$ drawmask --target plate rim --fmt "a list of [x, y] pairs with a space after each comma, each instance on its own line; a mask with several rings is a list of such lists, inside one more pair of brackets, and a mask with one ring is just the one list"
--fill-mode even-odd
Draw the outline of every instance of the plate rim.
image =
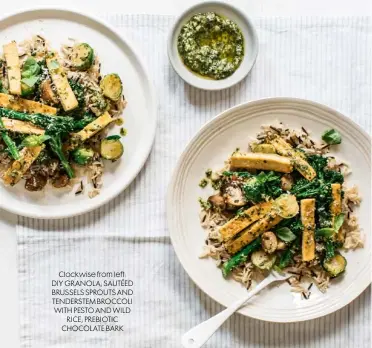
[[[171, 213], [174, 207], [173, 196], [176, 180], [185, 157], [192, 148], [195, 142], [211, 125], [227, 115], [245, 106], [252, 107], [265, 103], [275, 102], [280, 103], [289, 102], [293, 102], [298, 104], [312, 106], [330, 112], [348, 124], [353, 126], [367, 138], [371, 144], [372, 139], [370, 135], [358, 124], [340, 112], [326, 105], [307, 99], [291, 97], [268, 97], [240, 103], [223, 111], [203, 125], [190, 140], [181, 154], [174, 169], [167, 189], [166, 204], [166, 212], [167, 224], [173, 248], [183, 268], [196, 286], [212, 299], [224, 307], [227, 306], [217, 298], [219, 296], [208, 293], [193, 275], [192, 266], [185, 261], [186, 256], [181, 253], [175, 241], [176, 237], [175, 228], [173, 228], [173, 214]], [[253, 318], [267, 322], [280, 323], [291, 323], [307, 321], [323, 317], [343, 308], [349, 304], [359, 296], [371, 283], [371, 278], [369, 277], [364, 282], [361, 287], [356, 290], [353, 295], [349, 296], [341, 305], [337, 304], [331, 308], [327, 308], [326, 311], [310, 315], [308, 318], [297, 318], [281, 320], [277, 318], [273, 320], [269, 318], [264, 318], [246, 313], [241, 310], [236, 312], [249, 318]], [[370, 261], [372, 256], [371, 247], [368, 253]]]
[[[0, 209], [25, 217], [40, 219], [58, 219], [69, 218], [87, 213], [99, 208], [111, 201], [119, 195], [131, 185], [143, 168], [148, 159], [154, 145], [158, 122], [157, 101], [154, 84], [148, 69], [137, 47], [132, 41], [122, 34], [111, 24], [88, 11], [81, 12], [81, 10], [69, 6], [65, 7], [52, 5], [54, 6], [23, 7], [15, 11], [10, 12], [0, 16], [0, 24], [9, 19], [32, 13], [47, 12], [47, 11], [60, 13], [71, 14], [94, 22], [103, 27], [116, 36], [129, 48], [136, 62], [142, 71], [146, 79], [146, 83], [151, 101], [150, 113], [152, 116], [150, 124], [151, 125], [150, 134], [146, 145], [147, 149], [143, 153], [143, 157], [138, 166], [133, 172], [125, 185], [118, 190], [113, 192], [106, 197], [86, 208], [77, 208], [77, 212], [72, 212], [64, 213], [62, 209], [54, 212], [50, 215], [46, 215], [42, 213], [28, 213], [23, 209], [16, 206], [8, 206], [0, 199]], [[85, 207], [82, 203], [81, 207]]]

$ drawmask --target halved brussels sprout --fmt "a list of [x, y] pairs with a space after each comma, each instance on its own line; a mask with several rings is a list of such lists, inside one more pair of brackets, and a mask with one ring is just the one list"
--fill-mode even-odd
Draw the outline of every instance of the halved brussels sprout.
[[78, 70], [83, 71], [89, 69], [93, 63], [94, 59], [94, 52], [91, 46], [86, 43], [83, 43], [76, 45], [73, 47], [71, 59], [73, 67]]
[[100, 84], [100, 86], [103, 92], [104, 96], [114, 101], [118, 101], [120, 98], [122, 94], [122, 83], [120, 77], [116, 74], [112, 73], [112, 74], [105, 75]]
[[261, 250], [252, 253], [251, 258], [252, 263], [257, 267], [263, 270], [270, 270], [273, 266], [275, 263], [276, 259], [276, 255], [274, 254], [270, 254], [270, 255]]
[[121, 142], [120, 141], [120, 136], [117, 136], [113, 135], [115, 136], [110, 136], [102, 140], [100, 149], [102, 157], [108, 160], [116, 160], [120, 158], [123, 154], [124, 150], [124, 148]]
[[346, 259], [340, 254], [336, 254], [336, 255], [327, 260], [324, 261], [323, 264], [324, 269], [330, 274], [332, 278], [339, 276], [339, 275], [345, 271], [347, 263]]
[[274, 200], [274, 201], [273, 205], [279, 216], [286, 219], [292, 218], [298, 214], [299, 212], [299, 206], [297, 200], [295, 196], [290, 194], [282, 194], [281, 196]]

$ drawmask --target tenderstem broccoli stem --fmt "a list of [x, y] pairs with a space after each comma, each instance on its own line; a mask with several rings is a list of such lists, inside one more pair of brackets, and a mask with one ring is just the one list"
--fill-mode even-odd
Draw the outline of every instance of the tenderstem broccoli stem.
[[239, 252], [233, 256], [223, 265], [222, 270], [223, 276], [226, 277], [230, 274], [233, 269], [239, 266], [247, 261], [249, 255], [256, 250], [260, 248], [261, 244], [261, 238], [259, 237], [249, 244], [243, 249]]
[[74, 172], [69, 163], [62, 149], [62, 147], [61, 138], [59, 134], [58, 135], [56, 134], [57, 135], [52, 135], [49, 141], [51, 148], [56, 154], [60, 160], [62, 165], [66, 171], [67, 175], [71, 178], [75, 177], [74, 176]]
[[63, 116], [40, 114], [29, 114], [8, 109], [4, 108], [0, 108], [0, 117], [6, 117], [32, 123], [44, 129], [50, 133], [69, 133], [84, 128], [88, 124], [94, 120], [90, 115], [85, 115], [82, 119], [78, 120], [68, 116]]
[[9, 151], [9, 152], [13, 158], [13, 159], [17, 160], [20, 159], [20, 154], [18, 150], [17, 146], [13, 140], [12, 140], [7, 131], [1, 118], [0, 116], [0, 132], [3, 140], [5, 144], [6, 144]]

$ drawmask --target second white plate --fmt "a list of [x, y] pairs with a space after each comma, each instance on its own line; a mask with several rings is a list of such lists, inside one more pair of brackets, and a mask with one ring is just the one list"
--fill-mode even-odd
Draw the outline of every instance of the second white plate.
[[[156, 103], [152, 85], [143, 63], [139, 56], [128, 41], [100, 20], [68, 10], [56, 9], [39, 9], [35, 10], [23, 11], [0, 20], [0, 45], [14, 40], [22, 41], [39, 33], [48, 40], [52, 47], [59, 50], [62, 43], [66, 43], [70, 37], [91, 44], [101, 61], [103, 74], [115, 72], [123, 79], [123, 92], [128, 103], [127, 107], [122, 115], [125, 121], [124, 126], [128, 131], [128, 135], [122, 139], [125, 149], [124, 154], [119, 161], [112, 163], [107, 162], [103, 179], [104, 184], [100, 194], [91, 200], [86, 193], [75, 197], [75, 190], [69, 191], [57, 190], [47, 186], [43, 192], [27, 192], [22, 182], [14, 187], [6, 187], [0, 183], [0, 207], [16, 214], [37, 218], [61, 218], [81, 214], [96, 208], [107, 202], [125, 189], [136, 176], [145, 162], [152, 147], [156, 128]], [[117, 126], [116, 133], [120, 130]]]
[[199, 222], [199, 208], [198, 197], [207, 197], [213, 192], [200, 188], [198, 184], [208, 168], [217, 169], [221, 168], [224, 162], [236, 148], [247, 149], [250, 137], [255, 137], [262, 124], [269, 124], [278, 119], [291, 128], [304, 127], [311, 132], [314, 138], [319, 138], [325, 129], [336, 128], [342, 135], [342, 145], [338, 146], [335, 155], [351, 164], [353, 172], [347, 181], [349, 185], [359, 185], [363, 200], [358, 213], [359, 222], [365, 236], [365, 248], [346, 253], [348, 264], [347, 272], [339, 279], [334, 280], [325, 295], [313, 288], [310, 300], [304, 300], [290, 292], [290, 286], [286, 283], [265, 290], [246, 306], [240, 310], [241, 314], [263, 320], [277, 322], [294, 322], [318, 318], [342, 308], [358, 296], [371, 282], [370, 258], [371, 254], [370, 221], [371, 156], [370, 137], [358, 126], [346, 117], [327, 107], [310, 101], [288, 98], [273, 98], [242, 104], [226, 111], [204, 126], [191, 141], [183, 153], [175, 170], [169, 189], [167, 200], [167, 215], [172, 242], [178, 257], [188, 274], [201, 289], [215, 300], [227, 307], [246, 293], [246, 289], [236, 282], [224, 279], [212, 259], [199, 259], [206, 235]]

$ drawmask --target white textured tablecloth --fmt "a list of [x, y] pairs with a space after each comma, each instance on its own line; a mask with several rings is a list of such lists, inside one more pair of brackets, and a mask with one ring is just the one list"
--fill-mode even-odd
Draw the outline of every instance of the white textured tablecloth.
[[[175, 256], [168, 235], [165, 218], [165, 197], [167, 185], [173, 168], [182, 150], [190, 138], [204, 123], [223, 110], [244, 101], [273, 96], [289, 96], [310, 99], [329, 105], [347, 115], [369, 132], [371, 128], [372, 76], [372, 19], [366, 17], [340, 18], [254, 19], [260, 42], [259, 56], [255, 66], [247, 79], [231, 89], [218, 92], [199, 91], [183, 83], [170, 67], [166, 53], [166, 38], [173, 18], [164, 16], [118, 16], [106, 18], [124, 34], [137, 43], [147, 63], [157, 90], [159, 120], [155, 145], [145, 167], [130, 187], [118, 197], [100, 209], [80, 217], [58, 221], [41, 221], [19, 217], [17, 226], [19, 267], [21, 324], [21, 347], [34, 348], [89, 348], [171, 348], [180, 347], [180, 336], [191, 327], [217, 313], [223, 308], [202, 293], [190, 280]], [[214, 348], [269, 347], [313, 347], [317, 348], [344, 347], [370, 348], [371, 342], [370, 288], [350, 305], [335, 313], [320, 319], [298, 324], [278, 324], [262, 322], [235, 314], [205, 346]], [[67, 333], [60, 331], [63, 317], [54, 313], [51, 301], [51, 282], [62, 271], [101, 271], [124, 270], [129, 278], [134, 281], [134, 302], [131, 314], [121, 317], [125, 332], [110, 333]]]

